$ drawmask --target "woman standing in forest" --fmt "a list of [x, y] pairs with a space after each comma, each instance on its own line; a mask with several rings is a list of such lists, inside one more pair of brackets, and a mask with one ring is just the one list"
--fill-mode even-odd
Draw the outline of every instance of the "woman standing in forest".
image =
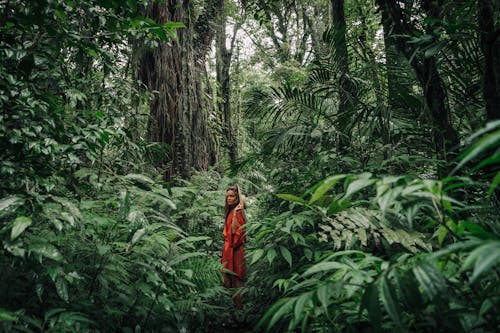
[[[225, 215], [225, 222], [223, 231], [224, 239], [224, 244], [221, 261], [224, 265], [224, 269], [223, 273], [224, 279], [223, 283], [226, 288], [242, 288], [246, 269], [245, 262], [244, 244], [246, 239], [245, 232], [245, 220], [243, 212], [244, 206], [244, 202], [238, 185], [226, 189], [226, 195], [224, 211]], [[242, 299], [241, 295], [238, 291], [234, 296], [236, 308], [242, 309]]]

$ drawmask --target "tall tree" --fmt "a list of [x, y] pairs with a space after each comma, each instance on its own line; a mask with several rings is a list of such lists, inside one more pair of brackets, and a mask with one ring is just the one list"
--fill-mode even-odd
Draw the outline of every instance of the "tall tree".
[[[435, 55], [426, 56], [421, 52], [417, 52], [415, 44], [408, 44], [404, 38], [394, 38], [399, 51], [403, 53], [410, 63], [422, 88], [425, 100], [433, 122], [433, 135], [436, 151], [439, 157], [447, 160], [451, 160], [453, 148], [458, 144], [458, 136], [450, 121], [450, 115], [449, 108], [447, 104], [447, 94], [440, 75], [438, 71], [437, 62]], [[393, 35], [406, 36], [418, 36], [428, 31], [419, 31], [414, 22], [410, 19], [411, 15], [404, 15], [403, 10], [398, 1], [392, 0], [377, 0], [385, 16], [390, 18], [392, 26]], [[422, 7], [427, 17], [431, 19], [438, 20], [440, 15], [440, 3], [435, 3], [429, 0], [422, 0]], [[427, 24], [427, 30], [432, 28]]]
[[341, 132], [339, 139], [339, 148], [344, 149], [349, 143], [349, 129], [352, 117], [352, 101], [354, 97], [354, 86], [350, 78], [349, 61], [346, 38], [345, 36], [346, 30], [346, 24], [344, 8], [344, 0], [331, 0], [331, 13], [334, 43], [334, 60], [336, 64], [338, 73], [339, 104], [338, 111], [339, 116], [338, 119], [339, 128]]
[[[178, 42], [163, 43], [153, 51], [144, 52], [140, 61], [138, 75], [148, 88], [157, 92], [151, 103], [151, 111], [148, 127], [148, 135], [150, 141], [168, 145], [169, 149], [168, 155], [160, 162], [165, 165], [169, 165], [164, 178], [169, 179], [175, 175], [188, 177], [192, 170], [206, 170], [213, 159], [212, 154], [214, 149], [207, 125], [207, 116], [203, 109], [204, 104], [203, 95], [204, 88], [201, 79], [203, 77], [206, 54], [215, 35], [214, 25], [212, 21], [215, 16], [217, 1], [213, 0], [205, 2], [203, 8], [195, 8], [195, 4], [188, 0], [169, 0], [162, 3], [153, 2], [146, 10], [146, 15], [160, 24], [164, 24], [168, 21], [183, 22], [187, 28], [178, 31]], [[202, 13], [195, 18], [194, 14], [198, 12]]]
[[223, 130], [224, 144], [227, 149], [231, 168], [235, 168], [238, 153], [237, 148], [238, 148], [236, 134], [236, 130], [232, 123], [231, 92], [231, 79], [230, 75], [231, 63], [237, 35], [243, 21], [243, 16], [235, 20], [233, 27], [233, 32], [230, 41], [230, 49], [227, 48], [227, 36], [226, 32], [228, 15], [225, 0], [221, 0], [218, 5], [217, 12], [218, 21], [216, 35], [216, 70], [217, 80], [219, 84], [218, 108], [223, 120]]
[[483, 90], [483, 96], [485, 101], [486, 115], [488, 120], [493, 120], [500, 119], [500, 27], [495, 28], [495, 17], [498, 21], [500, 5], [491, 0], [478, 0], [478, 17], [481, 48], [484, 55]]

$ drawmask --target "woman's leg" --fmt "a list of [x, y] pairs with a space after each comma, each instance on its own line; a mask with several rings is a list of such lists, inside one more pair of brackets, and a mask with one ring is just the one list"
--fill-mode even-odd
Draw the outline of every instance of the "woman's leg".
[[223, 284], [225, 288], [232, 288], [232, 280], [230, 274], [224, 273], [223, 274]]
[[237, 309], [242, 309], [243, 307], [242, 297], [241, 293], [241, 289], [243, 286], [243, 280], [236, 276], [232, 276], [232, 286], [237, 289], [235, 295], [233, 296], [234, 298], [235, 305]]

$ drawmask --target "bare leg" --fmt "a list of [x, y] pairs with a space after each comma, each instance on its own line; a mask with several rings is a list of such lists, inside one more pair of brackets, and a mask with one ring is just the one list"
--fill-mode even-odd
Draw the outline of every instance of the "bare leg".
[[234, 298], [235, 305], [237, 309], [242, 309], [243, 307], [241, 291], [242, 290], [238, 290], [243, 287], [243, 282], [239, 277], [233, 276], [232, 279], [232, 286], [235, 288], [237, 288], [235, 295], [233, 296]]
[[225, 273], [223, 273], [223, 280], [224, 278], [223, 283], [224, 287], [229, 289], [230, 288], [232, 287], [232, 279], [230, 275]]

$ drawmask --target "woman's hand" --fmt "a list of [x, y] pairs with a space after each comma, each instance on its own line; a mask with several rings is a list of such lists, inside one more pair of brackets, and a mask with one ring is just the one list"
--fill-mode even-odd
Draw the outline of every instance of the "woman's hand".
[[239, 203], [235, 208], [236, 211], [241, 210], [243, 210], [243, 206], [242, 203]]

